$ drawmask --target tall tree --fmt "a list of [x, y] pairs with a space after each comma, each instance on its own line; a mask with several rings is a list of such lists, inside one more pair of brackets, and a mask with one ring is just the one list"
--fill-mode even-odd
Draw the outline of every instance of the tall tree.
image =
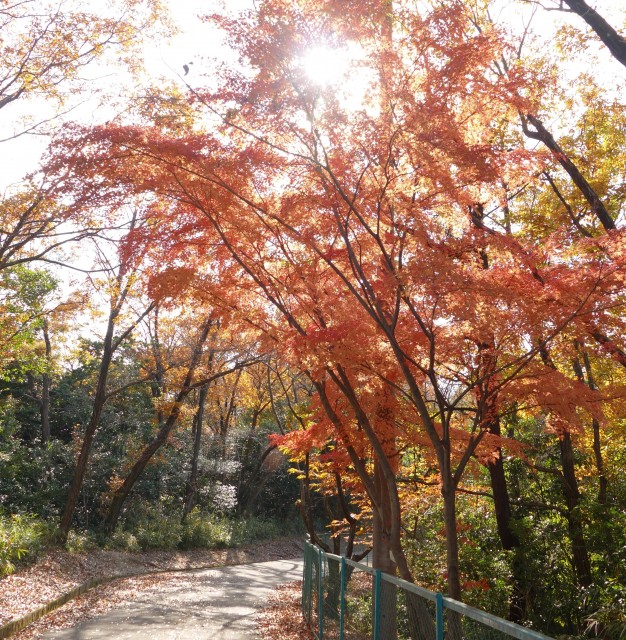
[[[456, 493], [474, 456], [486, 460], [503, 445], [492, 419], [508, 401], [528, 402], [564, 422], [576, 424], [601, 398], [540, 360], [541, 349], [579, 333], [590, 319], [615, 306], [624, 268], [619, 233], [599, 238], [573, 238], [560, 228], [539, 242], [491, 227], [487, 212], [514, 208], [516, 201], [503, 200], [503, 183], [513, 192], [534, 182], [546, 158], [520, 145], [510, 148], [520, 113], [532, 113], [539, 104], [529, 86], [530, 72], [521, 64], [500, 75], [492, 70], [510, 45], [496, 32], [470, 34], [471, 20], [461, 3], [422, 14], [411, 3], [394, 8], [392, 38], [381, 38], [381, 12], [389, 5], [321, 2], [265, 3], [236, 20], [217, 16], [250, 73], [243, 78], [240, 68], [226, 69], [216, 90], [192, 93], [198, 112], [221, 120], [215, 131], [190, 130], [182, 142], [180, 133], [117, 124], [92, 132], [68, 131], [66, 160], [81, 167], [86, 179], [159, 196], [163, 205], [151, 210], [146, 232], [129, 239], [137, 251], [149, 250], [160, 265], [185, 263], [191, 278], [259, 331], [313, 382], [321, 410], [311, 438], [333, 430], [372, 505], [376, 566], [413, 579], [402, 546], [402, 506], [398, 495], [397, 472], [402, 443], [431, 448], [439, 474], [445, 521], [449, 595], [461, 598]], [[321, 40], [337, 47], [349, 40], [364, 52], [352, 65], [362, 73], [364, 86], [357, 108], [337, 85], [319, 86], [308, 77], [301, 54]]]
[[[123, 313], [132, 294], [136, 278], [137, 262], [122, 257], [118, 265], [109, 265], [109, 279], [105, 286], [109, 294], [109, 309], [100, 362], [99, 371], [94, 391], [91, 415], [82, 435], [81, 447], [76, 463], [64, 510], [59, 523], [58, 535], [61, 540], [66, 540], [70, 530], [76, 506], [87, 470], [91, 447], [106, 403], [109, 396], [107, 382], [114, 353], [125, 340], [130, 336], [137, 326], [154, 308], [154, 302], [148, 302], [120, 328], [121, 323], [124, 319]], [[137, 222], [136, 211], [131, 221], [130, 228], [133, 229]]]

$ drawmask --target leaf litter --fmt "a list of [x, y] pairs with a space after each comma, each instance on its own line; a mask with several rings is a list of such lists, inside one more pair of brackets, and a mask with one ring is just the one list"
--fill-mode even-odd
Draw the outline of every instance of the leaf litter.
[[[259, 562], [297, 557], [302, 553], [299, 541], [290, 537], [232, 549], [176, 551], [161, 550], [133, 553], [99, 550], [78, 554], [57, 550], [49, 551], [38, 563], [0, 580], [0, 625], [17, 619], [60, 596], [75, 587], [93, 578], [107, 578], [145, 572], [166, 572], [136, 577], [121, 577], [99, 586], [76, 598], [30, 625], [12, 638], [16, 640], [29, 640], [39, 638], [46, 632], [68, 628], [99, 615], [115, 607], [120, 607], [131, 602], [143, 591], [156, 588], [165, 583], [183, 587], [192, 584], [195, 575], [178, 572], [186, 570]], [[307, 638], [306, 634], [292, 637]]]

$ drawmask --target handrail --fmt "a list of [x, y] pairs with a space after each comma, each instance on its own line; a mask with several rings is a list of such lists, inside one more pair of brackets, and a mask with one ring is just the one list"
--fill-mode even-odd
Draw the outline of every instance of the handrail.
[[[328, 553], [306, 540], [305, 543], [306, 547], [310, 547], [312, 552], [322, 558], [340, 563], [342, 568], [342, 577], [345, 566], [349, 566], [372, 575], [379, 586], [381, 580], [387, 582], [427, 600], [434, 602], [436, 606], [437, 637], [443, 637], [443, 609], [448, 609], [473, 620], [483, 625], [503, 633], [517, 640], [554, 640], [550, 637], [453, 599], [431, 591], [407, 581], [385, 573], [364, 564], [339, 555]], [[374, 622], [379, 618], [374, 610]], [[322, 578], [320, 572], [317, 578]], [[320, 596], [318, 603], [322, 600]], [[319, 580], [321, 589], [321, 580]]]

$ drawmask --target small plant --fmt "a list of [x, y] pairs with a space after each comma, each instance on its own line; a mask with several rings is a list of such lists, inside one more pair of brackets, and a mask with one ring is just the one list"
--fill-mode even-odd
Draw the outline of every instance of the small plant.
[[51, 528], [46, 522], [31, 515], [14, 514], [7, 516], [0, 514], [0, 576], [9, 575], [15, 570], [18, 563], [36, 558], [49, 542], [51, 533]]
[[140, 545], [135, 535], [130, 531], [118, 529], [107, 538], [104, 544], [104, 549], [111, 549], [129, 552], [136, 552], [141, 550]]
[[65, 546], [67, 551], [70, 553], [83, 553], [98, 548], [98, 544], [96, 536], [92, 532], [71, 530], [68, 535], [67, 541]]

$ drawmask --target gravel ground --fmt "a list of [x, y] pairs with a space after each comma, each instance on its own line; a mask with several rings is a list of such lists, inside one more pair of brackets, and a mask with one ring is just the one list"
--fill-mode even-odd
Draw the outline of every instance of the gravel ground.
[[[134, 572], [165, 571], [200, 568], [259, 562], [297, 557], [301, 555], [301, 542], [292, 538], [285, 538], [234, 549], [210, 550], [199, 549], [185, 552], [157, 551], [138, 553], [128, 553], [99, 550], [84, 554], [71, 554], [60, 551], [52, 551], [33, 566], [0, 580], [0, 625], [20, 617], [66, 592], [72, 588], [94, 577], [114, 577]], [[17, 640], [23, 640], [40, 637], [46, 631], [70, 627], [132, 599], [143, 590], [156, 587], [161, 583], [176, 581], [182, 588], [189, 576], [176, 572], [130, 578], [122, 578], [96, 588], [51, 613], [13, 637]]]

